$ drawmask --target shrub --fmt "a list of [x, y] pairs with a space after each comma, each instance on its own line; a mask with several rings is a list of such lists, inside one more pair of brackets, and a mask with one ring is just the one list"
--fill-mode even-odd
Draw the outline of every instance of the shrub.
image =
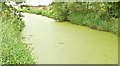
[[114, 26], [113, 25], [111, 29], [112, 33], [113, 33], [117, 35], [118, 35], [118, 25]]
[[84, 16], [84, 24], [92, 28], [96, 28], [97, 25], [95, 21], [95, 15], [93, 14], [87, 14], [85, 15]]
[[67, 7], [67, 3], [57, 2], [56, 4], [55, 2], [52, 8], [54, 9], [52, 9], [55, 14], [54, 14], [56, 19], [59, 21], [69, 20], [67, 18], [69, 12], [68, 11]]
[[36, 13], [38, 15], [42, 14], [42, 11], [41, 10], [37, 10]]
[[80, 14], [78, 14], [72, 13], [74, 14], [70, 14], [68, 17], [68, 20], [70, 20], [70, 22], [75, 24], [82, 25], [84, 24], [84, 18], [85, 20], [84, 15]]
[[48, 18], [49, 17], [53, 17], [52, 16], [54, 12], [51, 10], [50, 9], [47, 13]]
[[45, 10], [43, 10], [42, 13], [43, 16], [47, 16], [47, 11]]
[[20, 33], [23, 27], [24, 27], [24, 23], [25, 22], [21, 21], [20, 17], [16, 16], [18, 15], [13, 15], [15, 14], [8, 11], [4, 12], [6, 11], [2, 11], [2, 20], [1, 25], [2, 27], [0, 35], [1, 41], [2, 39], [1, 46], [1, 56], [0, 60], [1, 64], [35, 64], [36, 62], [35, 63], [35, 58], [32, 54], [32, 51], [28, 45], [29, 44], [25, 44], [21, 42]]
[[91, 14], [85, 14], [87, 15], [74, 13], [72, 15], [71, 13], [68, 17], [68, 20], [70, 20], [70, 22], [80, 25], [86, 25], [90, 27], [92, 27], [96, 26], [95, 21], [94, 17], [95, 19], [95, 15]]

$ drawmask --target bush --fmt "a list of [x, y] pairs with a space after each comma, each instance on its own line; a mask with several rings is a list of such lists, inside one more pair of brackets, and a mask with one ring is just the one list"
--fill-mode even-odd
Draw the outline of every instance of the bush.
[[47, 10], [43, 10], [42, 13], [43, 16], [47, 16]]
[[91, 14], [85, 14], [87, 15], [74, 13], [72, 15], [71, 13], [68, 17], [68, 20], [70, 20], [70, 22], [80, 25], [86, 25], [90, 27], [95, 27], [96, 26], [95, 19], [95, 15]]
[[82, 25], [84, 24], [84, 19], [85, 21], [84, 15], [80, 14], [78, 14], [72, 13], [74, 14], [70, 14], [68, 17], [68, 20], [70, 20], [70, 22], [75, 24]]
[[55, 17], [53, 17], [59, 21], [65, 21], [69, 19], [67, 17], [69, 12], [68, 11], [67, 7], [67, 3], [57, 2], [56, 4], [55, 2], [52, 8], [54, 9], [52, 9], [55, 14], [54, 13]]
[[42, 12], [43, 11], [39, 10], [37, 11], [36, 12], [37, 16], [38, 15], [42, 14]]
[[[70, 22], [76, 24], [81, 25], [85, 25], [92, 28], [104, 31], [114, 32], [113, 33], [117, 34], [118, 33], [117, 29], [118, 31], [118, 26], [114, 25], [116, 26], [113, 26], [113, 23], [115, 23], [115, 21], [111, 19], [112, 20], [105, 20], [101, 19], [100, 15], [90, 14], [85, 14], [87, 15], [75, 13], [71, 13], [68, 17], [68, 20], [70, 20]], [[106, 21], [107, 21], [107, 22], [106, 23]]]
[[48, 18], [49, 17], [53, 17], [52, 16], [54, 12], [51, 10], [50, 9], [47, 13]]
[[114, 26], [112, 26], [111, 30], [113, 31], [111, 32], [117, 35], [118, 35], [118, 25]]
[[112, 26], [108, 23], [104, 21], [100, 21], [98, 27], [97, 25], [97, 29], [105, 31], [110, 31], [111, 27]]
[[35, 58], [32, 54], [32, 48], [31, 50], [29, 46], [27, 45], [29, 44], [24, 44], [21, 42], [20, 33], [23, 27], [24, 27], [24, 23], [25, 22], [21, 21], [20, 17], [16, 16], [18, 15], [13, 15], [15, 14], [8, 11], [2, 11], [2, 20], [1, 25], [2, 27], [0, 35], [1, 41], [2, 39], [1, 46], [1, 58], [0, 60], [1, 64], [35, 64], [36, 62], [35, 63]]
[[96, 28], [97, 24], [96, 25], [95, 19], [96, 15], [92, 14], [88, 14], [84, 15], [84, 24], [92, 28]]

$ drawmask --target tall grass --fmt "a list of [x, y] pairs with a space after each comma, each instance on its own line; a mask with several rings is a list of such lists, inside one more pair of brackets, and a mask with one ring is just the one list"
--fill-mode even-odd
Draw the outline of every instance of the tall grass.
[[24, 26], [25, 26], [24, 23], [21, 18], [16, 15], [15, 14], [10, 12], [6, 10], [2, 12], [2, 17], [1, 28], [2, 26], [1, 30], [0, 37], [2, 40], [1, 53], [1, 57], [0, 62], [3, 64], [33, 64], [37, 63], [35, 62], [35, 58], [32, 53], [32, 51], [28, 45], [23, 43], [22, 43], [20, 34]]
[[70, 14], [68, 17], [68, 20], [72, 23], [76, 24], [83, 25], [87, 26], [91, 28], [103, 31], [111, 32], [117, 35], [118, 35], [118, 22], [117, 24], [118, 20], [117, 22], [118, 19], [111, 18], [111, 19], [107, 21], [102, 19], [101, 18], [99, 15], [91, 14], [85, 14], [87, 15], [83, 14], [73, 13], [74, 14]]

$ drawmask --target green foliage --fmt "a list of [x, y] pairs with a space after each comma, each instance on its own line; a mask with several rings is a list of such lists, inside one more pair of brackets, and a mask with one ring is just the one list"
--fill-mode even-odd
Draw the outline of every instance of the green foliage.
[[39, 15], [43, 13], [41, 12], [43, 11], [39, 10], [38, 11], [37, 10], [35, 14]]
[[27, 8], [28, 11], [30, 8], [30, 6], [28, 5], [21, 5], [20, 8], [23, 9], [23, 7]]
[[47, 13], [47, 16], [50, 17], [54, 17], [54, 15], [52, 14], [54, 14], [53, 10], [49, 10]]
[[94, 29], [97, 25], [97, 21], [96, 23], [97, 19], [98, 18], [94, 18], [97, 16], [93, 14], [89, 14], [83, 15], [85, 14], [81, 14], [75, 13], [77, 14], [74, 13], [70, 15], [69, 14], [68, 18], [70, 21], [70, 22], [81, 25], [86, 25], [90, 27], [94, 27]]
[[108, 2], [103, 4], [105, 5], [105, 6], [107, 10], [108, 15], [112, 17], [118, 17], [119, 16], [118, 13], [119, 6], [119, 2]]
[[[54, 17], [57, 17], [58, 20], [64, 20], [64, 18], [71, 22], [72, 23], [80, 25], [85, 25], [92, 28], [104, 31], [108, 31], [113, 33], [116, 34], [118, 33], [118, 26], [114, 23], [118, 23], [118, 21], [112, 20], [112, 18], [117, 19], [118, 17], [118, 8], [119, 6], [117, 2], [108, 2], [104, 3], [104, 2], [99, 3], [101, 2], [96, 3], [92, 2], [70, 2], [64, 3], [65, 2], [61, 3], [54, 3], [50, 6], [53, 6], [52, 9], [54, 11], [55, 15], [59, 15]], [[65, 15], [64, 16], [62, 15], [61, 14], [61, 13]], [[66, 17], [67, 15], [67, 19]], [[63, 5], [64, 4], [66, 5]], [[61, 18], [63, 19], [60, 19]]]
[[[109, 20], [102, 19], [101, 16], [102, 15], [89, 14], [83, 15], [85, 14], [72, 13], [74, 14], [71, 14], [68, 16], [68, 20], [70, 20], [70, 22], [76, 24], [81, 25], [85, 25], [92, 28], [104, 31], [108, 31], [116, 34], [118, 33], [117, 29], [118, 31], [118, 26], [113, 26], [113, 23], [117, 22], [111, 19]], [[107, 22], [106, 23], [106, 21], [107, 21]]]
[[[70, 14], [68, 17], [68, 21], [69, 19], [71, 23], [80, 24], [78, 25], [83, 25], [84, 19], [85, 18], [81, 16], [84, 16], [80, 14]], [[81, 18], [80, 19], [80, 17], [81, 17]]]
[[[1, 44], [1, 54], [0, 63], [3, 64], [35, 64], [36, 62], [35, 63], [35, 58], [32, 54], [32, 49], [29, 48], [31, 47], [27, 44], [23, 44], [21, 41], [21, 39], [20, 35], [21, 31], [25, 25], [24, 24], [24, 23], [20, 17], [20, 16], [13, 14], [16, 13], [14, 9], [10, 9], [10, 7], [7, 7], [6, 9], [5, 7], [4, 9], [1, 14], [2, 14], [2, 17], [1, 28], [2, 26], [1, 30], [0, 37], [2, 41]], [[6, 7], [6, 6], [4, 3], [3, 6], [4, 6]], [[13, 10], [14, 12], [14, 13], [12, 12]]]
[[[41, 15], [53, 18], [57, 20], [58, 21], [70, 21], [70, 22], [75, 24], [87, 26], [91, 28], [99, 30], [112, 32], [112, 33], [116, 34], [118, 33], [117, 29], [118, 31], [118, 27], [116, 23], [117, 23], [119, 22], [115, 20], [119, 18], [118, 10], [119, 6], [119, 3], [115, 2], [96, 2], [98, 3], [94, 2], [54, 2], [49, 6], [51, 7], [50, 10], [49, 10], [45, 8], [40, 10], [39, 9], [36, 13], [35, 10], [31, 10], [34, 12], [31, 12], [37, 14], [37, 12], [40, 12]], [[24, 9], [23, 11], [25, 12]], [[29, 10], [28, 12], [30, 12]]]
[[23, 2], [16, 2], [16, 4], [21, 4]]
[[67, 20], [68, 13], [67, 4], [68, 3], [56, 2], [58, 3], [54, 3], [54, 6], [53, 4], [52, 8], [55, 13], [55, 19], [59, 20], [57, 21], [62, 21]]
[[105, 31], [109, 31], [111, 27], [110, 23], [108, 26], [108, 23], [103, 21], [100, 21], [98, 26], [97, 29]]
[[43, 16], [47, 16], [47, 11], [45, 10], [43, 10], [42, 13]]

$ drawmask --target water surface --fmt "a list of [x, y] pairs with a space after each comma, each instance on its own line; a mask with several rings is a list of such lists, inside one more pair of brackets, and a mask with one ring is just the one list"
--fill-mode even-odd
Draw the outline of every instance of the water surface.
[[30, 14], [26, 13], [22, 13], [25, 17], [22, 19], [25, 21], [25, 25], [26, 25], [21, 35], [25, 37], [25, 42], [30, 43], [32, 43], [32, 47], [34, 47], [34, 51], [33, 51], [36, 55], [38, 57], [37, 62], [39, 64], [117, 64], [118, 62], [118, 37], [115, 35], [111, 33], [94, 30], [87, 27], [76, 25], [72, 24], [68, 22], [55, 22], [55, 20], [39, 15]]

